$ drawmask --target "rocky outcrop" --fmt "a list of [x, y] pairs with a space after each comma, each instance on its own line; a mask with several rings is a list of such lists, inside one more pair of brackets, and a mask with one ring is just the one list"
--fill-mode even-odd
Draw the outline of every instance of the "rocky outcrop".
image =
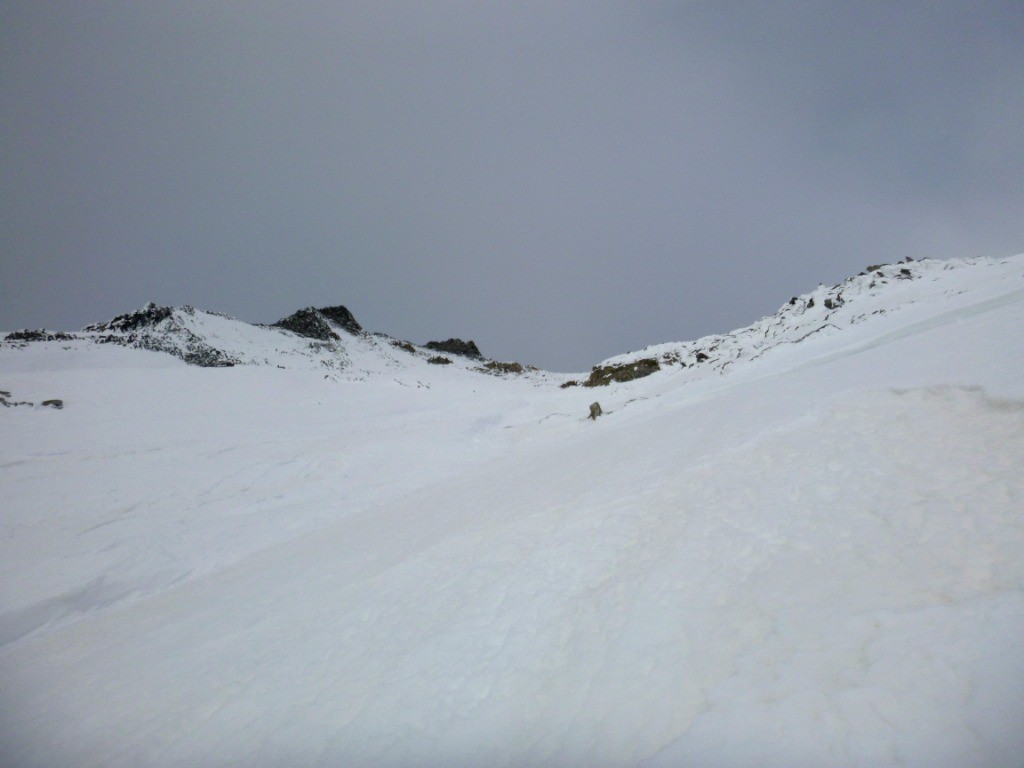
[[25, 329], [12, 332], [5, 336], [3, 340], [11, 342], [70, 341], [75, 339], [74, 335], [62, 332], [49, 332], [44, 329], [38, 330], [29, 330]]
[[3, 390], [0, 390], [0, 406], [7, 407], [12, 407], [20, 405], [31, 405], [31, 403], [14, 401], [11, 400], [11, 392]]
[[339, 340], [340, 337], [321, 313], [312, 306], [298, 311], [287, 317], [272, 324], [272, 326], [284, 329], [307, 338], [323, 341]]
[[227, 353], [211, 346], [187, 329], [177, 328], [166, 335], [130, 334], [124, 336], [113, 334], [96, 338], [97, 343], [112, 343], [151, 351], [168, 353], [181, 359], [188, 364], [200, 367], [232, 367], [240, 362]]
[[389, 344], [410, 354], [418, 354], [415, 346], [408, 342], [395, 339], [389, 339]]
[[349, 310], [343, 306], [340, 305], [332, 307], [324, 307], [317, 310], [320, 314], [332, 323], [340, 327], [352, 335], [356, 335], [363, 333], [363, 329]]
[[287, 317], [272, 324], [272, 326], [285, 329], [304, 337], [322, 341], [340, 340], [339, 334], [334, 329], [334, 325], [355, 336], [363, 332], [362, 328], [346, 307], [340, 306], [319, 308], [309, 307], [298, 311]]
[[[0, 406], [7, 408], [22, 406], [35, 407], [35, 403], [28, 401], [16, 401], [11, 399], [11, 392], [0, 389]], [[57, 399], [49, 399], [41, 402], [41, 406], [57, 409], [63, 409], [64, 405], [63, 400]]]
[[196, 311], [192, 306], [176, 307], [160, 307], [151, 302], [140, 310], [118, 316], [110, 321], [87, 326], [83, 331], [97, 334], [93, 340], [97, 343], [118, 345], [171, 354], [189, 364], [201, 367], [232, 367], [240, 362], [227, 353], [213, 346], [184, 326], [183, 317], [195, 315]]
[[466, 341], [456, 338], [451, 338], [443, 342], [433, 341], [428, 342], [425, 346], [432, 350], [454, 354], [476, 359], [483, 359], [483, 356], [474, 341]]
[[587, 387], [606, 386], [613, 382], [626, 382], [648, 376], [660, 370], [659, 361], [653, 358], [644, 358], [627, 363], [599, 366], [594, 367], [587, 381], [582, 384]]
[[158, 307], [154, 302], [149, 302], [141, 310], [117, 316], [109, 321], [86, 326], [84, 330], [92, 332], [119, 332], [126, 333], [156, 326], [171, 316], [175, 310], [171, 307]]
[[478, 368], [472, 369], [488, 373], [498, 375], [517, 375], [522, 374], [527, 370], [524, 366], [517, 362], [510, 362], [488, 361]]

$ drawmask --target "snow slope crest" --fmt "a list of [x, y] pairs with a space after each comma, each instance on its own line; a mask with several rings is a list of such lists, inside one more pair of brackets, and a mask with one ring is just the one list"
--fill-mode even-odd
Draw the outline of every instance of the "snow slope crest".
[[983, 257], [948, 260], [925, 260], [871, 266], [856, 276], [829, 287], [823, 285], [808, 293], [793, 297], [774, 314], [745, 327], [725, 334], [709, 335], [693, 341], [660, 344], [605, 360], [601, 366], [625, 366], [644, 360], [656, 360], [662, 369], [682, 369], [684, 380], [701, 379], [710, 374], [723, 374], [740, 363], [757, 360], [779, 349], [793, 345], [816, 346], [824, 353], [843, 347], [847, 343], [861, 343], [874, 332], [892, 332], [894, 325], [915, 325], [927, 317], [934, 318], [984, 300], [1016, 300], [1024, 289], [1024, 255], [998, 259]]
[[[895, 324], [880, 319], [898, 315], [911, 324], [967, 306], [979, 298], [1010, 300], [1022, 290], [1023, 255], [1000, 259], [981, 257], [948, 261], [924, 260], [870, 266], [857, 277], [792, 298], [775, 313], [741, 329], [689, 341], [665, 343], [609, 358], [594, 368], [588, 386], [644, 377], [653, 372], [671, 370], [684, 382], [729, 372], [742, 363], [753, 362], [790, 346], [816, 347], [824, 354], [848, 344], [862, 343], [876, 329], [891, 333]], [[428, 362], [500, 375], [526, 373], [530, 379], [547, 380], [546, 374], [520, 366], [475, 360], [459, 355], [446, 355], [380, 334], [367, 333], [344, 306], [304, 308], [270, 325], [253, 325], [220, 313], [201, 310], [191, 306], [169, 307], [149, 303], [140, 309], [88, 327], [74, 334], [23, 330], [8, 335], [3, 342], [19, 346], [33, 342], [59, 342], [66, 348], [80, 342], [115, 345], [165, 353], [199, 367], [228, 367], [240, 365], [272, 365], [281, 368], [311, 369], [349, 380], [361, 380], [402, 370], [422, 371]], [[617, 368], [632, 368], [630, 376], [614, 377], [606, 373]], [[841, 339], [825, 341], [841, 333]]]

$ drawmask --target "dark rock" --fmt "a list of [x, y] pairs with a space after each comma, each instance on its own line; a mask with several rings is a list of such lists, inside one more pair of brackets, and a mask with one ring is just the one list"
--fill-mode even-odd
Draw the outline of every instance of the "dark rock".
[[443, 342], [433, 341], [428, 342], [425, 346], [430, 349], [451, 354], [456, 354], [467, 357], [479, 359], [483, 358], [481, 353], [476, 344], [472, 341], [466, 341], [456, 338], [451, 338]]
[[41, 405], [57, 409], [61, 409], [64, 407], [62, 399], [50, 399], [42, 401]]
[[842, 306], [845, 302], [840, 294], [833, 298], [829, 297], [824, 300], [824, 306], [828, 309], [835, 309]]
[[392, 340], [391, 344], [396, 347], [411, 354], [416, 354], [416, 348], [411, 343], [403, 341], [396, 340]]
[[7, 391], [0, 391], [0, 404], [4, 407], [33, 406], [33, 403], [26, 401], [14, 401], [7, 399], [11, 397], [11, 393]]
[[85, 330], [101, 334], [92, 339], [97, 343], [110, 344], [170, 354], [191, 365], [202, 367], [232, 367], [240, 362], [225, 352], [212, 346], [184, 325], [178, 315], [195, 315], [195, 309], [189, 305], [177, 308], [158, 307], [151, 303], [141, 310], [116, 317], [111, 321], [87, 326]]
[[878, 264], [876, 265], [870, 265], [866, 268], [868, 272], [875, 272], [881, 269], [883, 267], [888, 265], [884, 264]]
[[170, 354], [189, 364], [199, 367], [232, 367], [239, 362], [226, 353], [207, 344], [201, 339], [186, 329], [177, 329], [165, 337], [145, 334], [110, 335], [96, 339], [98, 343], [115, 343], [123, 346]]
[[285, 329], [304, 337], [322, 341], [340, 340], [340, 336], [334, 331], [332, 324], [353, 335], [363, 334], [363, 329], [348, 309], [343, 306], [339, 306], [318, 308], [308, 307], [300, 310], [287, 317], [272, 324], [272, 327], [277, 327]]
[[353, 335], [358, 335], [363, 333], [363, 329], [349, 310], [343, 306], [340, 305], [332, 307], [324, 307], [317, 310], [324, 317], [329, 321], [342, 328]]
[[707, 361], [710, 357], [705, 353], [700, 351], [696, 353], [696, 361], [699, 363]]
[[810, 298], [807, 304], [807, 308], [812, 308], [816, 305], [813, 298]]
[[143, 336], [129, 346], [172, 354], [187, 363], [199, 367], [232, 367], [240, 362], [223, 351], [210, 346], [194, 334], [183, 329], [178, 335], [181, 340], [183, 349], [169, 340]]
[[482, 370], [492, 373], [501, 374], [521, 374], [525, 371], [524, 366], [516, 362], [506, 362], [488, 361], [483, 365]]
[[646, 358], [619, 365], [598, 366], [594, 367], [588, 379], [583, 385], [588, 387], [605, 386], [613, 382], [625, 382], [648, 376], [660, 370], [660, 365], [656, 359]]
[[76, 338], [71, 334], [60, 332], [51, 333], [44, 329], [36, 330], [29, 330], [25, 329], [12, 332], [5, 336], [5, 341], [13, 341], [32, 342], [45, 341], [70, 341]]
[[435, 356], [428, 359], [427, 362], [431, 364], [443, 365], [447, 365], [452, 364], [451, 360], [445, 357], [441, 356]]
[[560, 385], [560, 388], [564, 388], [575, 387], [579, 385], [576, 380], [568, 380]]
[[83, 330], [96, 332], [111, 331], [129, 332], [156, 326], [171, 316], [174, 308], [168, 307], [158, 307], [152, 301], [140, 310], [117, 316], [108, 322], [89, 325]]
[[339, 340], [340, 336], [333, 330], [330, 324], [318, 310], [313, 307], [309, 307], [298, 311], [287, 317], [272, 324], [272, 327], [277, 327], [287, 330], [304, 337], [324, 341]]

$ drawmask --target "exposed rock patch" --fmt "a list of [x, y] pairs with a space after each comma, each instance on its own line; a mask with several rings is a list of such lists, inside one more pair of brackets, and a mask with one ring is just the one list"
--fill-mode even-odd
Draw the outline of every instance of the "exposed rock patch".
[[363, 329], [349, 310], [343, 306], [340, 305], [331, 307], [324, 307], [317, 310], [322, 316], [332, 323], [342, 328], [353, 335], [357, 335], [363, 333]]
[[588, 379], [583, 385], [589, 387], [606, 386], [613, 382], [626, 382], [648, 376], [660, 370], [660, 363], [655, 358], [644, 358], [632, 362], [614, 365], [595, 366]]
[[272, 327], [282, 328], [304, 337], [320, 341], [332, 341], [341, 339], [332, 326], [336, 326], [353, 335], [360, 335], [364, 331], [352, 314], [345, 306], [339, 306], [321, 308], [309, 307], [299, 310], [291, 315], [272, 324]]
[[5, 341], [16, 342], [26, 342], [71, 341], [76, 338], [74, 335], [62, 332], [49, 332], [44, 329], [36, 330], [30, 330], [26, 329], [12, 332], [5, 336]]
[[32, 406], [34, 403], [23, 401], [18, 401], [12, 400], [12, 394], [8, 391], [0, 391], [0, 406], [7, 407], [13, 407], [25, 405], [26, 406]]
[[511, 374], [516, 375], [524, 373], [526, 369], [522, 364], [515, 362], [508, 362], [488, 361], [482, 366], [476, 369], [487, 373], [498, 374]]
[[272, 324], [272, 326], [284, 329], [307, 338], [323, 341], [339, 340], [340, 336], [333, 330], [330, 324], [320, 311], [312, 307], [298, 310], [298, 311], [287, 317]]
[[400, 349], [411, 354], [418, 354], [415, 346], [408, 342], [393, 339], [390, 343], [395, 347]]
[[[35, 407], [35, 403], [28, 401], [16, 401], [11, 399], [12, 395], [9, 391], [4, 391], [0, 390], [0, 406], [6, 407], [15, 407], [22, 406]], [[58, 399], [49, 399], [41, 402], [40, 406], [51, 407], [57, 409], [62, 409], [64, 404], [62, 400]]]
[[148, 302], [141, 310], [117, 316], [109, 321], [86, 326], [84, 330], [96, 332], [114, 331], [125, 333], [154, 327], [172, 316], [174, 309], [170, 307], [159, 307], [152, 302]]
[[99, 334], [94, 339], [96, 343], [117, 345], [170, 354], [189, 364], [201, 367], [232, 367], [240, 362], [225, 352], [212, 346], [184, 325], [180, 317], [196, 315], [192, 306], [174, 307], [159, 307], [151, 302], [140, 310], [115, 317], [111, 321], [89, 325], [83, 330]]
[[428, 342], [425, 346], [432, 350], [454, 354], [477, 359], [484, 359], [476, 344], [472, 340], [466, 341], [456, 338], [451, 338], [443, 342], [433, 341]]

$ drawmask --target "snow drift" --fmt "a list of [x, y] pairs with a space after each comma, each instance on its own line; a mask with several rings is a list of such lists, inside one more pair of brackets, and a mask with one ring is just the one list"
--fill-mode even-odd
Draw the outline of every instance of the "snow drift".
[[[62, 398], [62, 411], [30, 406], [0, 408], [0, 754], [4, 765], [201, 765], [1018, 766], [1024, 743], [1024, 257], [886, 265], [785, 303], [779, 313], [734, 333], [653, 347], [605, 363], [658, 360], [655, 374], [606, 388], [559, 387], [566, 379], [546, 373], [496, 378], [469, 359], [446, 367], [363, 331], [320, 342], [198, 311], [172, 313], [197, 340], [230, 356], [234, 367], [196, 367], [178, 356], [75, 337], [0, 344], [0, 388], [23, 403]], [[594, 423], [585, 417], [596, 396], [606, 414]]]

